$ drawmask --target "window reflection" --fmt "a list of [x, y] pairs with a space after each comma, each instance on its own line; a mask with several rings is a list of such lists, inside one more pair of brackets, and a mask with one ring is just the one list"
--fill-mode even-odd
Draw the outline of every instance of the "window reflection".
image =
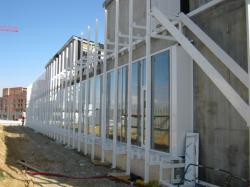
[[144, 60], [133, 64], [132, 67], [132, 114], [131, 135], [131, 141], [133, 145], [136, 145], [141, 146], [144, 140], [142, 139], [145, 127], [145, 96], [145, 87], [145, 62]]
[[169, 152], [170, 138], [170, 132], [169, 134], [170, 126], [170, 69], [169, 56], [169, 52], [163, 52], [165, 53], [158, 54], [152, 57], [152, 137], [151, 148], [157, 150]]
[[82, 91], [81, 95], [82, 101], [82, 113], [83, 117], [82, 120], [83, 124], [82, 125], [81, 132], [84, 133], [84, 125], [85, 111], [86, 108], [85, 103], [85, 81], [84, 81], [80, 84], [82, 84]]
[[107, 101], [106, 109], [106, 122], [107, 126], [106, 130], [107, 130], [106, 134], [107, 138], [113, 139], [113, 130], [114, 120], [113, 122], [114, 116], [114, 83], [115, 85], [114, 78], [114, 72], [112, 71], [108, 73], [107, 74], [107, 93], [106, 97]]
[[96, 103], [95, 110], [95, 132], [96, 136], [101, 136], [101, 112], [102, 96], [102, 77], [101, 75], [97, 77], [96, 78], [96, 96], [95, 101], [96, 99], [95, 103], [96, 101], [95, 105]]
[[128, 75], [128, 70], [127, 66], [124, 67], [119, 69], [118, 74], [118, 122], [117, 133], [117, 137], [118, 141], [122, 142], [126, 142], [127, 136], [127, 93], [128, 81], [127, 83]]
[[94, 93], [93, 95], [94, 87], [94, 80], [93, 78], [89, 80], [89, 91], [88, 89], [89, 93], [88, 91], [89, 97], [88, 112], [87, 122], [88, 120], [87, 125], [87, 130], [88, 134], [92, 134], [93, 130], [93, 105]]
[[[75, 86], [75, 108], [76, 112], [75, 113], [75, 132], [78, 132], [79, 126], [79, 97], [80, 85], [78, 82]], [[59, 117], [59, 114], [58, 115]]]

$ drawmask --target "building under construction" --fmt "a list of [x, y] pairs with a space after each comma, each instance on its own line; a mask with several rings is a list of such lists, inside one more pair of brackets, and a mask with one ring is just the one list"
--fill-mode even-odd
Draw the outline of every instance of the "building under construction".
[[249, 128], [250, 120], [249, 99], [250, 75], [249, 32], [250, 0], [115, 0], [106, 0], [103, 5], [105, 10], [105, 41], [103, 45], [98, 42], [98, 21], [94, 43], [90, 37], [90, 30], [86, 37], [72, 37], [47, 64], [44, 72], [28, 89], [27, 126], [36, 130], [91, 157], [92, 160], [99, 159], [103, 162], [111, 162], [113, 168], [120, 168], [128, 174], [133, 173], [144, 178], [145, 182], [156, 180], [168, 186], [173, 186], [181, 183], [187, 186], [194, 186], [198, 183], [207, 186], [222, 186], [229, 182], [234, 186], [248, 186], [250, 160], [249, 159]]

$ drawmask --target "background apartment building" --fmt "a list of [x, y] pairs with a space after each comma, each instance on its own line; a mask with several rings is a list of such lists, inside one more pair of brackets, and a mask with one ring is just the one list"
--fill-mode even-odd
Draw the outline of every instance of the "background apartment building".
[[2, 96], [0, 99], [0, 119], [17, 120], [22, 118], [22, 116], [25, 116], [26, 109], [26, 105], [27, 89], [22, 87], [15, 87], [13, 88], [4, 88], [2, 92], [3, 92]]
[[28, 125], [33, 128], [57, 140], [89, 155], [92, 159], [97, 158], [112, 163], [113, 168], [118, 167], [125, 170], [127, 174], [134, 173], [144, 178], [146, 182], [150, 180], [157, 180], [169, 186], [176, 184], [180, 181], [185, 168], [190, 164], [196, 164], [188, 168], [185, 178], [195, 184], [197, 176], [205, 184], [209, 183], [222, 186], [228, 178], [228, 173], [224, 173], [214, 169], [199, 168], [197, 164], [214, 168], [220, 168], [239, 178], [233, 178], [232, 186], [246, 187], [247, 183], [240, 179], [249, 179], [249, 168], [250, 164], [249, 153], [249, 72], [250, 62], [248, 58], [249, 48], [248, 43], [249, 37], [249, 1], [241, 0], [188, 0], [104, 0], [106, 21], [103, 59], [88, 49], [85, 56], [79, 54], [79, 43], [77, 39], [67, 42], [60, 53], [47, 64], [45, 74], [33, 83], [30, 90]]

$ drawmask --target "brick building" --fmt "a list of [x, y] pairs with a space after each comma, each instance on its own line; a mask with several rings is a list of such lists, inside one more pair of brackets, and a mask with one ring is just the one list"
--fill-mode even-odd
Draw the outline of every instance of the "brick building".
[[27, 92], [27, 88], [19, 87], [15, 87], [13, 88], [4, 88], [3, 91], [2, 97], [0, 97], [0, 119], [18, 120], [20, 118], [24, 115], [25, 115], [26, 109], [26, 102]]

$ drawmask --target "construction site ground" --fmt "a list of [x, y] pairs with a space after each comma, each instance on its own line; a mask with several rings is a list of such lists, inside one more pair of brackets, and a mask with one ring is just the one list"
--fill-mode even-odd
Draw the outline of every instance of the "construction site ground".
[[93, 165], [88, 157], [86, 157], [74, 150], [67, 148], [63, 145], [59, 144], [45, 136], [39, 134], [28, 128], [19, 126], [6, 126], [0, 125], [0, 187], [18, 187], [49, 186], [58, 186], [62, 187], [71, 186], [91, 187], [128, 186], [125, 184], [107, 179], [92, 179], [84, 180], [45, 176], [38, 175], [34, 176], [27, 174], [27, 169], [17, 163], [18, 160], [22, 160], [34, 167], [42, 171], [57, 173], [61, 173], [65, 175], [86, 177], [89, 176], [98, 176], [105, 175], [111, 171], [110, 167], [98, 166]]

